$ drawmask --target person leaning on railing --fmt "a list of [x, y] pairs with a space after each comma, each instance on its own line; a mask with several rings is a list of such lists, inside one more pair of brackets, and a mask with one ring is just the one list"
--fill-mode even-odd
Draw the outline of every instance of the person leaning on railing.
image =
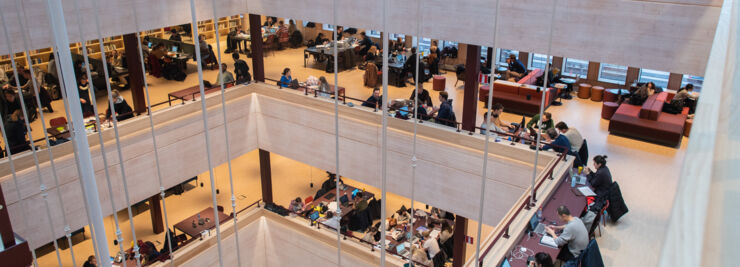
[[362, 103], [362, 106], [373, 108], [378, 108], [381, 104], [382, 99], [382, 95], [380, 95], [380, 89], [378, 88], [374, 88], [372, 94], [367, 100]]
[[432, 109], [431, 115], [436, 114], [435, 121], [437, 123], [453, 127], [456, 127], [456, 119], [454, 111], [452, 109], [452, 101], [449, 97], [448, 92], [442, 91], [439, 96], [440, 103], [440, 107]]

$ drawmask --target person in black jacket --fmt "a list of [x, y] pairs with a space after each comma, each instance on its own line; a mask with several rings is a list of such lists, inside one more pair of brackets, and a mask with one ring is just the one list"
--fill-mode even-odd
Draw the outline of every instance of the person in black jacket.
[[182, 42], [182, 38], [181, 36], [175, 28], [172, 28], [170, 31], [171, 34], [170, 35], [169, 40], [173, 41]]
[[92, 255], [88, 257], [87, 261], [84, 262], [83, 267], [93, 267], [97, 266], [97, 262], [95, 257], [96, 256]]
[[240, 59], [239, 53], [233, 53], [232, 56], [233, 60], [234, 58], [234, 73], [236, 77], [236, 84], [240, 84], [252, 81], [251, 80], [251, 76], [249, 72], [249, 67], [247, 63], [243, 60]]
[[21, 110], [17, 110], [8, 116], [9, 117], [5, 124], [6, 136], [7, 134], [6, 150], [13, 154], [16, 154], [30, 149], [29, 143], [26, 138], [27, 134], [27, 129], [25, 124], [23, 118]]
[[373, 93], [367, 100], [362, 103], [362, 106], [373, 108], [379, 108], [382, 104], [382, 97], [380, 94], [380, 89], [376, 87], [373, 91]]
[[82, 109], [83, 114], [87, 114], [94, 113], [94, 109], [92, 105], [90, 94], [90, 89], [91, 87], [88, 81], [87, 74], [83, 73], [79, 78], [78, 87], [78, 93], [80, 98], [80, 102]]
[[[423, 84], [419, 84], [419, 89], [420, 89], [418, 93], [419, 97], [419, 101], [418, 101], [420, 105], [423, 104], [427, 106], [432, 107], [434, 106], [432, 100], [431, 96], [427, 90], [423, 88]], [[415, 99], [416, 93], [416, 89], [412, 90], [411, 94], [412, 95], [408, 98], [413, 101]]]
[[508, 64], [508, 70], [506, 71], [506, 75], [505, 79], [513, 78], [517, 79], [517, 80], [521, 78], [525, 75], [527, 71], [525, 65], [519, 60], [518, 60], [514, 54], [510, 54], [508, 59], [506, 60]]
[[598, 155], [593, 158], [593, 164], [596, 171], [592, 171], [589, 167], [585, 171], [587, 178], [588, 183], [594, 188], [594, 191], [597, 195], [597, 197], [602, 197], [607, 194], [612, 183], [612, 177], [609, 169], [606, 165], [606, 155]]
[[[134, 117], [133, 110], [129, 104], [126, 101], [120, 94], [117, 90], [112, 90], [113, 103], [114, 103], [113, 107], [116, 115], [117, 114], [116, 118], [119, 122], [130, 118]], [[112, 117], [112, 113], [110, 105], [106, 112], [106, 117], [109, 121]]]

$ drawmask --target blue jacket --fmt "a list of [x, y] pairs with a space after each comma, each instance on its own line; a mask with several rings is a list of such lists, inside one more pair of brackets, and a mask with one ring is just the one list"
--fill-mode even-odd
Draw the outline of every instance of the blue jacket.
[[508, 64], [508, 66], [509, 70], [515, 72], [524, 74], [525, 72], [526, 74], [526, 68], [522, 62], [520, 60], [516, 59], [515, 61]]
[[[562, 153], [571, 147], [571, 145], [569, 141], [565, 136], [561, 134], [550, 144], [547, 144], [543, 146], [542, 150], [545, 150], [552, 149], [557, 152]], [[570, 150], [569, 154], [575, 153], [571, 151]], [[552, 146], [556, 145], [561, 147]]]
[[579, 259], [582, 267], [603, 267], [605, 266], [597, 243], [595, 239], [592, 239], [589, 243], [585, 250], [580, 254]]
[[292, 80], [292, 77], [290, 76], [285, 76], [283, 75], [280, 80], [279, 86], [280, 85], [282, 87], [289, 87]]

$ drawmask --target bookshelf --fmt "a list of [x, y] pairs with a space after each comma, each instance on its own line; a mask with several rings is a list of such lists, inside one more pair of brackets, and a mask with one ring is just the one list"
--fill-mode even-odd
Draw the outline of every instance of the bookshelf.
[[242, 24], [242, 18], [238, 15], [234, 16], [226, 17], [219, 18], [218, 23], [218, 28], [213, 22], [213, 20], [209, 20], [203, 21], [198, 22], [198, 30], [199, 34], [205, 35], [207, 41], [215, 41], [216, 33], [217, 31], [221, 40], [225, 40], [228, 33], [234, 30]]
[[[29, 51], [32, 65], [35, 68], [39, 68], [42, 70], [47, 71], [47, 66], [51, 55], [53, 51], [52, 48], [43, 48]], [[71, 53], [82, 54], [82, 47], [86, 48], [90, 57], [100, 59], [101, 55], [98, 39], [86, 41], [84, 44], [80, 43], [73, 43], [69, 45]], [[117, 50], [119, 52], [123, 52], [124, 48], [122, 36], [115, 36], [113, 37], [107, 37], [103, 39], [104, 51], [107, 53], [113, 50]], [[25, 54], [24, 52], [14, 54], [14, 58], [19, 69], [28, 67]], [[0, 67], [7, 71], [12, 71], [12, 67], [10, 57], [9, 55], [0, 55]]]

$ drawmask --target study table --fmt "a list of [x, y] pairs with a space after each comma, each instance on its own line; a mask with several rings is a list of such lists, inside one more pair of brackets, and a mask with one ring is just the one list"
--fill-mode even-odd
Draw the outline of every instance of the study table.
[[[180, 99], [184, 103], [185, 101], [192, 100], [200, 96], [200, 85], [195, 86], [180, 90], [168, 93], [168, 105], [171, 106], [171, 101]], [[221, 89], [220, 85], [210, 88], [204, 88], [204, 93], [207, 94], [220, 91]]]
[[[174, 225], [174, 228], [188, 235], [188, 236], [195, 237], [199, 236], [202, 231], [211, 229], [216, 226], [213, 207], [209, 207], [189, 217]], [[217, 212], [220, 224], [222, 223], [231, 217], [221, 212]], [[202, 220], [202, 224], [200, 223], [199, 218]]]
[[[542, 207], [542, 217], [540, 223], [544, 223], [552, 226], [554, 222], [561, 226], [563, 223], [557, 216], [557, 208], [562, 205], [566, 206], [571, 212], [573, 216], [579, 216], [587, 205], [585, 197], [575, 193], [576, 189], [570, 185], [571, 178], [566, 176], [561, 182], [546, 203]], [[511, 249], [518, 249], [522, 247], [527, 249], [527, 255], [523, 257], [508, 257], [512, 266], [526, 267], [527, 256], [533, 256], [538, 252], [544, 252], [550, 255], [553, 260], [556, 259], [560, 249], [547, 246], [540, 244], [541, 235], [532, 232], [531, 238], [528, 233], [524, 233], [516, 244]], [[507, 256], [511, 253], [506, 253]]]
[[[320, 46], [309, 47], [304, 50], [304, 68], [307, 67], [307, 61], [310, 56], [315, 56], [313, 57], [318, 58], [322, 56], [327, 58], [327, 62], [332, 62], [333, 65], [334, 57], [334, 49], [333, 45], [326, 46], [322, 45]], [[351, 45], [347, 46], [339, 47], [337, 53], [338, 57], [339, 57], [337, 69], [339, 70], [348, 69], [349, 65], [354, 66], [357, 59], [354, 50], [357, 45]], [[348, 61], [350, 62], [342, 62], [342, 60]], [[348, 67], [341, 67], [346, 66]]]
[[[354, 210], [356, 201], [360, 201], [352, 198], [352, 192], [358, 188], [345, 184], [343, 189], [340, 188], [339, 192], [340, 196], [347, 195], [348, 199], [348, 206], [340, 206], [341, 210], [341, 216], [343, 217], [347, 215]], [[324, 205], [328, 205], [331, 203], [336, 201], [336, 187], [325, 194], [311, 202], [311, 203], [307, 205], [306, 210], [309, 210], [309, 208], [318, 206], [323, 203]], [[360, 188], [360, 192], [363, 192], [363, 197], [367, 202], [375, 195], [371, 193], [364, 190], [364, 193]], [[327, 212], [330, 211], [334, 212], [336, 210], [328, 209]], [[310, 214], [310, 212], [307, 213]]]
[[[413, 237], [409, 241], [407, 235], [412, 229], [407, 227], [408, 223], [399, 223], [388, 231], [387, 230], [386, 239], [388, 242], [387, 250], [393, 253], [406, 257], [410, 257], [410, 246], [406, 246], [399, 252], [396, 247], [407, 242], [411, 245], [420, 239]], [[441, 222], [446, 221], [450, 226], [454, 226], [454, 220], [443, 218], [432, 218], [428, 212], [416, 209], [415, 215], [415, 219], [412, 226], [416, 237], [423, 234], [417, 230], [421, 227], [433, 232], [434, 230], [441, 231]], [[393, 233], [397, 231], [402, 235], [397, 239], [393, 239]]]

